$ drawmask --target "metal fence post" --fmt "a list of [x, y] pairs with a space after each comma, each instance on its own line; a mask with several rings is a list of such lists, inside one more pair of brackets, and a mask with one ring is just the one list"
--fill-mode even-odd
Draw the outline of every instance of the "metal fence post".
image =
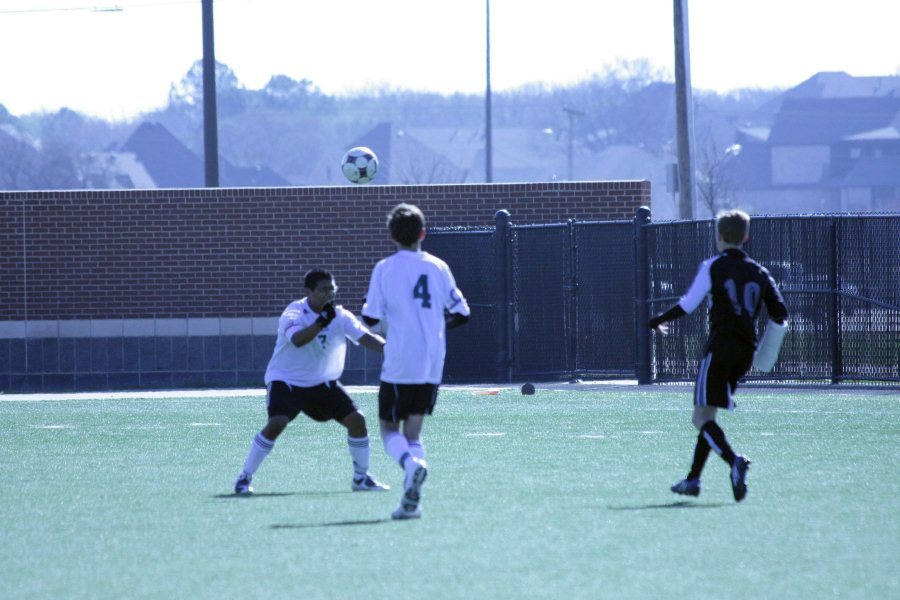
[[649, 260], [645, 225], [649, 224], [651, 220], [651, 212], [649, 208], [641, 206], [637, 210], [634, 218], [635, 262], [635, 316], [636, 338], [636, 374], [639, 384], [648, 384], [652, 383], [651, 364], [652, 350], [650, 333], [648, 308], [650, 303], [649, 290]]
[[495, 303], [497, 308], [496, 323], [497, 347], [497, 383], [511, 382], [512, 350], [511, 332], [512, 328], [511, 293], [512, 265], [510, 247], [511, 216], [507, 210], [501, 209], [495, 213], [495, 239], [496, 293]]
[[568, 219], [567, 224], [567, 255], [565, 292], [567, 293], [569, 302], [566, 308], [566, 315], [565, 320], [567, 332], [566, 341], [566, 367], [569, 371], [568, 376], [571, 382], [577, 382], [579, 368], [577, 352], [578, 328], [578, 310], [577, 293], [578, 289], [577, 272], [577, 245], [575, 219]]
[[829, 290], [827, 306], [830, 335], [831, 372], [831, 384], [838, 384], [843, 378], [843, 373], [841, 320], [840, 313], [842, 303], [839, 295], [840, 291], [840, 284], [838, 276], [840, 268], [838, 264], [839, 258], [839, 224], [838, 219], [829, 219], [830, 262], [828, 276], [828, 286]]

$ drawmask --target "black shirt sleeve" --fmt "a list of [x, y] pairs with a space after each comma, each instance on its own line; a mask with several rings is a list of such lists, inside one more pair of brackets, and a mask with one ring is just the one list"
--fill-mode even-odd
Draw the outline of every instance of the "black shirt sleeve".
[[661, 324], [681, 317], [687, 314], [685, 310], [678, 304], [677, 304], [665, 312], [650, 319], [649, 322], [649, 326], [651, 329], [655, 329]]

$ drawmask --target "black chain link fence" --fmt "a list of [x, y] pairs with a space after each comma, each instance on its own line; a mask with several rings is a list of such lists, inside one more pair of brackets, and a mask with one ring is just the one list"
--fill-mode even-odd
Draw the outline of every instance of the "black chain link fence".
[[446, 261], [453, 272], [457, 285], [463, 292], [473, 312], [468, 325], [447, 331], [447, 347], [448, 363], [443, 380], [449, 383], [494, 381], [497, 377], [498, 336], [496, 280], [499, 269], [492, 258], [496, 242], [496, 231], [492, 230], [444, 230], [437, 232], [429, 231], [424, 244], [425, 249]]
[[[504, 381], [545, 381], [581, 378], [637, 378], [642, 381], [692, 381], [708, 333], [707, 306], [672, 323], [669, 337], [640, 335], [648, 317], [673, 305], [688, 288], [700, 262], [715, 254], [714, 222], [700, 221], [643, 224], [639, 221], [571, 222], [549, 225], [514, 225], [499, 213], [495, 230], [431, 230], [424, 248], [448, 261], [474, 311], [469, 326], [448, 332], [448, 358], [444, 376], [447, 382]], [[776, 381], [859, 382], [900, 382], [900, 215], [754, 217], [747, 252], [771, 271], [783, 294], [790, 313], [790, 329], [774, 372], [767, 374], [751, 371], [747, 379]], [[647, 255], [645, 266], [635, 257]], [[768, 320], [762, 315], [759, 328]]]

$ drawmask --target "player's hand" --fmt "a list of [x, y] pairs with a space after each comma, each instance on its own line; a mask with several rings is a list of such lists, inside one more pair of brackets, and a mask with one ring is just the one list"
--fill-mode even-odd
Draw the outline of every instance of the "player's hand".
[[654, 331], [664, 336], [668, 335], [669, 331], [669, 325], [665, 323], [661, 323], [654, 328]]
[[333, 321], [336, 316], [336, 310], [333, 303], [330, 302], [324, 305], [318, 317], [315, 322], [318, 326], [324, 329]]

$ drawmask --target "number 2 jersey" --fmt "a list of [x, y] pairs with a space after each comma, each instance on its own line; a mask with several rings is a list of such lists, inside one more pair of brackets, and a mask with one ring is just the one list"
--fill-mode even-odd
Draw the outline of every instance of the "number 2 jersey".
[[378, 262], [374, 268], [362, 313], [366, 317], [377, 319], [383, 322], [386, 340], [381, 377], [382, 382], [404, 384], [441, 384], [446, 351], [444, 310], [466, 316], [470, 315], [469, 306], [456, 284], [448, 265], [440, 259], [424, 251], [401, 250]]
[[710, 297], [711, 305], [709, 313], [710, 331], [708, 346], [720, 338], [736, 339], [755, 349], [757, 341], [755, 323], [763, 303], [767, 309], [770, 319], [780, 322], [787, 318], [788, 312], [781, 295], [769, 272], [740, 249], [727, 249], [720, 254], [702, 262], [692, 283], [685, 295], [680, 298], [678, 304], [687, 313], [693, 312], [705, 298]]

